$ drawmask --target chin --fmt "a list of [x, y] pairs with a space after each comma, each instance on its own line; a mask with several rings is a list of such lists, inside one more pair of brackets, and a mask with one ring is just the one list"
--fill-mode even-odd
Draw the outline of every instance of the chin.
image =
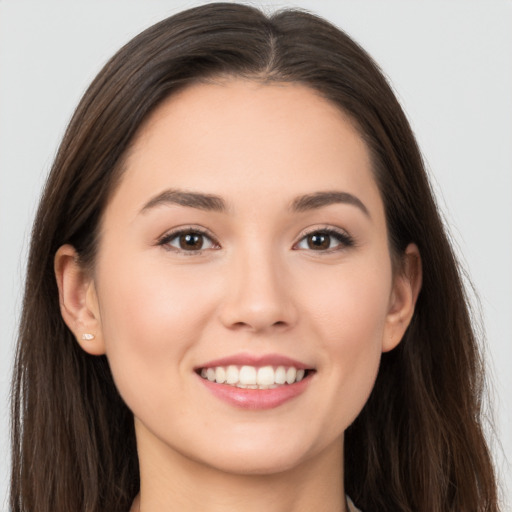
[[[321, 451], [321, 447], [314, 448], [309, 440], [297, 437], [293, 439], [289, 434], [286, 438], [272, 439], [267, 436], [261, 435], [255, 444], [255, 439], [259, 436], [253, 436], [248, 439], [231, 439], [221, 443], [216, 443], [208, 449], [202, 451], [196, 460], [202, 464], [229, 474], [250, 475], [258, 475], [263, 476], [286, 472], [298, 467], [303, 464], [317, 453]], [[223, 447], [219, 451], [217, 447]]]
[[252, 476], [267, 476], [286, 472], [298, 467], [304, 462], [305, 458], [298, 454], [286, 454], [282, 453], [278, 454], [262, 453], [261, 450], [258, 454], [239, 453], [235, 454], [231, 457], [224, 457], [220, 460], [206, 462], [211, 468], [224, 473]]

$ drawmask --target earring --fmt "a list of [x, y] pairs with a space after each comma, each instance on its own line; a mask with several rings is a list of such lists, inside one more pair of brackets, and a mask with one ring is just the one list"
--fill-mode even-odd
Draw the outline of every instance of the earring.
[[93, 334], [87, 333], [83, 333], [81, 337], [83, 341], [84, 340], [89, 341], [95, 339], [95, 336]]

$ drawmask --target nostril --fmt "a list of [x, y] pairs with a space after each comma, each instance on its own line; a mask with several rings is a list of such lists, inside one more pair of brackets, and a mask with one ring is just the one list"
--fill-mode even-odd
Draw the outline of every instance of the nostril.
[[250, 328], [251, 327], [248, 323], [242, 322], [237, 322], [233, 323], [232, 327], [236, 329]]
[[236, 330], [246, 330], [256, 331], [265, 330], [269, 327], [275, 329], [284, 329], [288, 327], [288, 322], [284, 321], [278, 321], [269, 323], [263, 322], [259, 322], [259, 320], [255, 320], [254, 322], [245, 322], [241, 321], [231, 324], [230, 328]]

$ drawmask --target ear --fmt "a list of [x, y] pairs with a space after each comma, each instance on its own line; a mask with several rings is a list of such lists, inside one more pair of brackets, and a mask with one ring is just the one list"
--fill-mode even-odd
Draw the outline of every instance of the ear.
[[397, 271], [393, 281], [393, 286], [382, 345], [382, 351], [386, 352], [391, 350], [399, 344], [413, 316], [416, 302], [422, 285], [422, 269], [421, 258], [418, 247], [414, 244], [409, 244], [402, 256], [403, 260], [401, 268]]
[[102, 335], [100, 314], [94, 281], [88, 272], [79, 264], [77, 252], [71, 245], [67, 244], [59, 248], [54, 259], [54, 267], [59, 293], [59, 298], [61, 314], [65, 322], [76, 338], [81, 347], [91, 355], [101, 355], [105, 353], [105, 348]]

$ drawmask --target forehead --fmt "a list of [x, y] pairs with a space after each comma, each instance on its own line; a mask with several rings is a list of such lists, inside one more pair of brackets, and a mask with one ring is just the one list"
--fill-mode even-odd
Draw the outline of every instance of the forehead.
[[369, 152], [353, 123], [338, 107], [308, 87], [298, 84], [276, 83], [269, 84], [240, 80], [227, 80], [222, 82], [192, 85], [173, 95], [160, 105], [139, 130], [126, 161], [124, 174], [114, 198], [128, 191], [132, 204], [123, 206], [141, 208], [148, 197], [171, 187], [226, 196], [228, 200], [258, 201], [274, 198], [285, 202], [294, 196], [320, 190], [343, 189], [347, 192], [379, 200], [379, 194], [372, 173]]

